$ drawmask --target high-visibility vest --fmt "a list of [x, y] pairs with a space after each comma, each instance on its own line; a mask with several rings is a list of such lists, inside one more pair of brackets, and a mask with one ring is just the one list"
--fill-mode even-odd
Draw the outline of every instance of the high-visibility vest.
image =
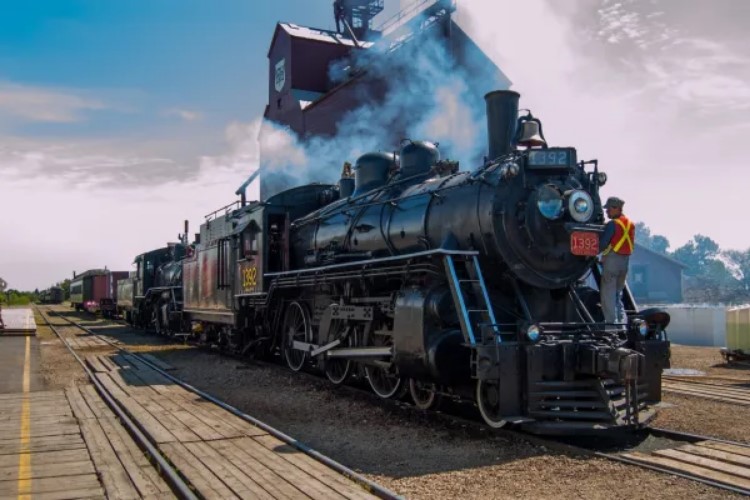
[[631, 221], [621, 214], [618, 218], [613, 219], [615, 226], [615, 231], [610, 243], [603, 253], [608, 254], [611, 250], [621, 255], [631, 255], [634, 249], [635, 233], [635, 228]]

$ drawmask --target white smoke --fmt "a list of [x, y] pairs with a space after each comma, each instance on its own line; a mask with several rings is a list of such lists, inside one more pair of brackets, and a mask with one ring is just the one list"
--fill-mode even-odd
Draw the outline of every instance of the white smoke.
[[337, 125], [336, 134], [332, 137], [316, 136], [301, 142], [287, 129], [267, 122], [262, 125], [260, 146], [265, 197], [282, 189], [306, 182], [336, 183], [344, 161], [354, 163], [357, 157], [369, 151], [398, 151], [402, 139], [438, 141], [443, 157], [460, 160], [465, 166], [471, 166], [486, 153], [486, 122], [482, 87], [457, 63], [443, 37], [435, 29], [391, 52], [383, 53], [384, 46], [359, 53], [354, 60], [346, 61], [331, 68], [332, 78], [354, 71], [364, 72], [356, 84], [362, 93], [373, 87], [386, 86], [383, 100], [361, 98], [362, 105], [345, 113]]

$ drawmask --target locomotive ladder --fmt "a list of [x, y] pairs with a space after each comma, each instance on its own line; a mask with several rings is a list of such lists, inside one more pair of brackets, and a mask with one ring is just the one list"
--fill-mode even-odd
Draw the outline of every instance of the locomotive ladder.
[[[494, 313], [491, 306], [489, 296], [483, 277], [477, 256], [461, 257], [445, 254], [444, 259], [448, 280], [458, 315], [462, 331], [466, 342], [472, 346], [482, 343], [481, 331], [475, 331], [475, 325], [492, 325], [496, 338], [499, 343], [499, 332]], [[457, 264], [456, 259], [463, 259], [463, 266]]]

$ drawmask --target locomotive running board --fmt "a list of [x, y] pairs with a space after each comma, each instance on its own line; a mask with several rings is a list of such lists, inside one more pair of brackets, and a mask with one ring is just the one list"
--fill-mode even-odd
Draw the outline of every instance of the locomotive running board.
[[478, 255], [478, 251], [472, 251], [450, 250], [438, 248], [439, 249], [429, 250], [418, 252], [364, 260], [354, 260], [349, 262], [281, 272], [265, 273], [263, 277], [280, 277], [313, 274], [317, 274], [336, 269], [343, 269], [360, 266], [364, 263], [371, 267], [376, 265], [407, 260], [436, 256], [462, 256], [469, 257]]

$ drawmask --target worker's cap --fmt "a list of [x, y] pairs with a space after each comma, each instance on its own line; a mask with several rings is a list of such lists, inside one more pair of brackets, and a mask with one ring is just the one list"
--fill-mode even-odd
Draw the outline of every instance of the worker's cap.
[[604, 207], [605, 208], [622, 208], [625, 202], [621, 199], [616, 197], [611, 197], [606, 200]]

